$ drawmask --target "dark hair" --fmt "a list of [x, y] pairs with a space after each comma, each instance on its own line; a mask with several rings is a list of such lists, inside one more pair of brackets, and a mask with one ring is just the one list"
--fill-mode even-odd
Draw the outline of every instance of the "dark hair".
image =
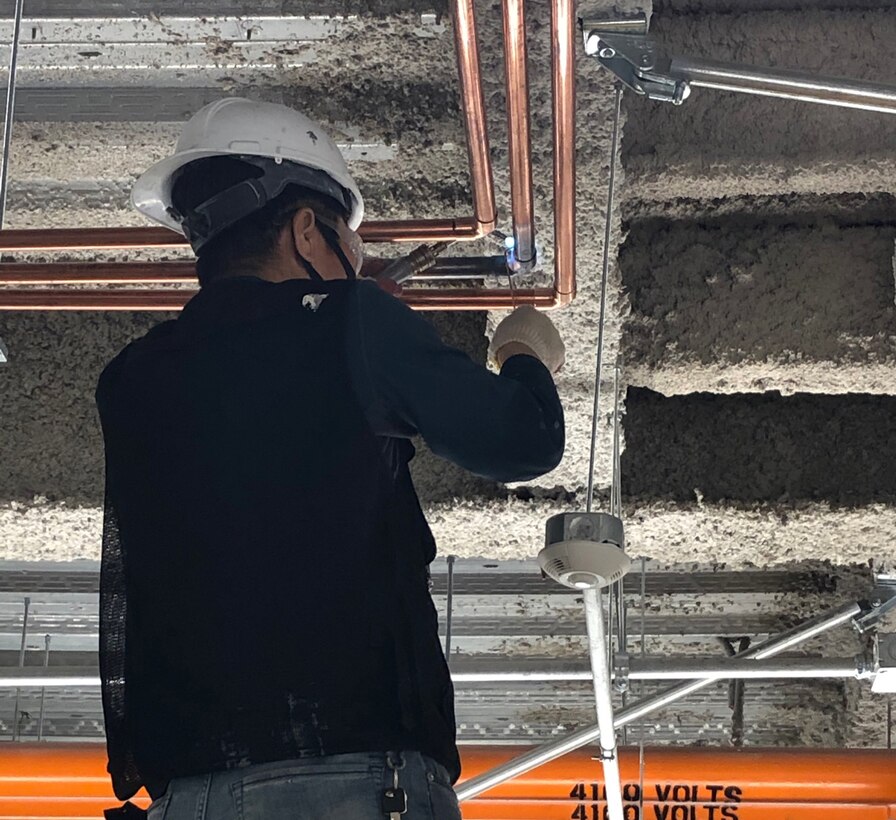
[[[217, 279], [233, 275], [254, 275], [260, 273], [273, 256], [283, 230], [289, 223], [296, 211], [303, 207], [310, 207], [318, 214], [333, 221], [348, 216], [343, 207], [331, 198], [295, 185], [289, 185], [285, 191], [262, 208], [235, 223], [202, 247], [195, 266], [201, 287]], [[247, 179], [260, 176], [261, 169], [231, 156], [215, 156], [197, 160], [186, 165], [175, 179], [172, 190], [172, 203], [180, 213], [187, 213], [217, 194]]]

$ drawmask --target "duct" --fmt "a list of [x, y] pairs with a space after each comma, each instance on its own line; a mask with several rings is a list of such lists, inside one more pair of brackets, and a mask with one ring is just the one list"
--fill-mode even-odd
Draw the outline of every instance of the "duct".
[[[551, 11], [555, 229], [555, 280], [552, 288], [522, 288], [412, 289], [401, 295], [410, 307], [422, 310], [503, 310], [526, 304], [545, 309], [568, 305], [575, 296], [575, 87], [574, 64], [575, 18], [571, 0], [553, 0]], [[493, 231], [496, 218], [472, 0], [455, 0], [454, 22], [462, 103], [470, 161], [475, 216], [463, 219], [422, 220], [373, 222], [362, 226], [361, 233], [366, 242], [434, 242], [476, 239]], [[8, 288], [0, 291], [0, 310], [180, 310], [196, 292], [186, 289], [85, 290]], [[100, 229], [84, 231], [14, 231], [7, 237], [0, 231], [0, 251], [46, 251], [181, 246], [184, 238], [154, 229]], [[46, 285], [63, 284], [44, 273], [65, 272], [46, 265], [32, 265], [30, 271]], [[509, 128], [515, 133], [529, 133], [519, 122], [519, 111], [509, 117]], [[128, 283], [159, 282], [150, 265], [143, 269], [149, 279], [127, 278]], [[529, 154], [528, 140], [516, 140], [513, 148]], [[511, 156], [511, 168], [521, 168], [524, 164]]]
[[[543, 745], [489, 772], [467, 781], [457, 789], [459, 800], [467, 800], [491, 788], [597, 740], [600, 734], [598, 727], [592, 726], [571, 733], [558, 740]], [[750, 649], [742, 657], [761, 660], [780, 653], [829, 630], [850, 621], [863, 613], [863, 607], [857, 603], [853, 603], [800, 625], [790, 631], [774, 637]], [[615, 717], [616, 728], [632, 723], [653, 712], [663, 708], [703, 688], [721, 678], [707, 678], [681, 684], [637, 703], [617, 713]]]

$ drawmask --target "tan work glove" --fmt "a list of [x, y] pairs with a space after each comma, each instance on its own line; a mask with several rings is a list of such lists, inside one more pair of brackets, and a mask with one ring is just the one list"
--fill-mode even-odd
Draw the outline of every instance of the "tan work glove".
[[502, 348], [508, 347], [507, 353], [520, 353], [519, 345], [525, 348], [542, 361], [552, 374], [556, 374], [562, 367], [565, 361], [565, 347], [559, 333], [551, 320], [543, 313], [530, 306], [521, 306], [500, 322], [496, 329], [490, 344], [488, 354], [489, 361], [499, 368], [507, 355], [502, 356]]

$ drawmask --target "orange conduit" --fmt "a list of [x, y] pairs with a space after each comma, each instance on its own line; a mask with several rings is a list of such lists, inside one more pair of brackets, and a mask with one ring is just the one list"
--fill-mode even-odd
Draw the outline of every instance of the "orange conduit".
[[[646, 748], [642, 814], [638, 749], [623, 749], [621, 755], [626, 820], [896, 820], [896, 753], [882, 750], [727, 749]], [[0, 820], [39, 820], [43, 818], [101, 818], [103, 809], [118, 805], [105, 770], [106, 755], [103, 743], [43, 743], [4, 743], [0, 752]], [[603, 820], [601, 768], [592, 751], [581, 750], [545, 765], [462, 804], [464, 820]], [[523, 747], [462, 747], [464, 777], [472, 777], [523, 752]], [[144, 796], [132, 801], [145, 808], [150, 801]]]

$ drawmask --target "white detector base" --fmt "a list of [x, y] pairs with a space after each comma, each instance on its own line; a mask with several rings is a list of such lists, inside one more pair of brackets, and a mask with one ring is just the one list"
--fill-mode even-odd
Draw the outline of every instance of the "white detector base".
[[547, 523], [546, 545], [538, 554], [538, 561], [544, 573], [565, 586], [576, 589], [603, 588], [611, 585], [622, 579], [631, 567], [631, 562], [624, 550], [623, 526], [620, 519], [604, 513], [567, 513], [550, 518]]

